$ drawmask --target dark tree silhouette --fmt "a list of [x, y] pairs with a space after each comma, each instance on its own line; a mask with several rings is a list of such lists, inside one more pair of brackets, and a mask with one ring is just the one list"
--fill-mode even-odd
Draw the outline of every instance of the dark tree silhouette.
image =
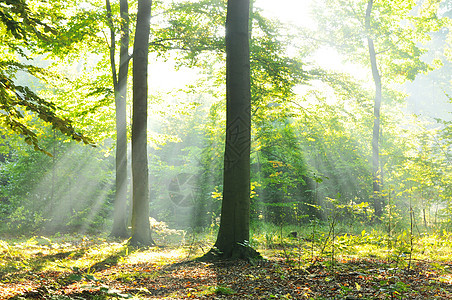
[[250, 181], [250, 155], [251, 133], [251, 107], [250, 74], [249, 27], [249, 14], [250, 4], [248, 0], [229, 0], [227, 7], [226, 32], [226, 99], [227, 103], [226, 114], [226, 137], [224, 163], [223, 197], [219, 233], [214, 247], [205, 257], [248, 259], [260, 255], [249, 247]]
[[147, 123], [148, 65], [148, 53], [150, 29], [151, 8], [152, 0], [139, 0], [138, 3], [136, 30], [134, 42], [133, 61], [133, 108], [132, 131], [132, 200], [132, 231], [131, 244], [136, 245], [149, 245], [153, 244], [151, 236], [149, 218], [149, 195], [147, 141]]

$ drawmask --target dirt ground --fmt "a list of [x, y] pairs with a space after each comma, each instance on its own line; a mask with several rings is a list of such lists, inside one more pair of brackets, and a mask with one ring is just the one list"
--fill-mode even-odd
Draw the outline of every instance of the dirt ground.
[[17, 272], [3, 275], [0, 279], [0, 299], [429, 299], [452, 299], [452, 275], [449, 271], [449, 265], [422, 261], [415, 262], [410, 269], [391, 268], [384, 262], [376, 260], [354, 260], [338, 262], [332, 267], [325, 261], [320, 261], [306, 268], [297, 268], [287, 264], [285, 260], [275, 258], [258, 262], [254, 265], [241, 261], [237, 262], [229, 261], [210, 263], [189, 261], [163, 265], [149, 263], [117, 265], [100, 264], [88, 270], [75, 270], [64, 272]]

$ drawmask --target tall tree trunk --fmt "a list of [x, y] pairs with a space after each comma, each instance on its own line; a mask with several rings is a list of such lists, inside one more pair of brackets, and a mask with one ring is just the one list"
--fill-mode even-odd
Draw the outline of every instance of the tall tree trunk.
[[381, 77], [379, 73], [375, 48], [371, 28], [371, 15], [373, 3], [373, 0], [369, 0], [368, 3], [366, 13], [365, 24], [367, 33], [367, 37], [372, 73], [375, 85], [374, 115], [374, 119], [372, 141], [372, 166], [373, 188], [373, 197], [375, 214], [378, 219], [380, 219], [383, 213], [381, 191], [382, 180], [380, 171], [379, 152], [380, 128], [380, 113], [382, 94], [382, 90]]
[[128, 163], [127, 154], [127, 115], [126, 111], [127, 95], [127, 85], [129, 62], [130, 57], [128, 53], [129, 41], [129, 25], [128, 4], [128, 0], [120, 0], [121, 30], [120, 59], [119, 72], [116, 80], [115, 60], [114, 56], [115, 52], [115, 34], [112, 22], [112, 18], [109, 0], [107, 0], [107, 8], [111, 22], [111, 36], [110, 59], [112, 67], [115, 93], [116, 119], [116, 129], [117, 133], [116, 140], [116, 189], [114, 206], [113, 225], [111, 235], [116, 237], [120, 237], [124, 238], [129, 236], [127, 228], [127, 200], [128, 180], [127, 167]]
[[224, 258], [242, 258], [247, 259], [258, 254], [248, 246], [249, 236], [250, 190], [250, 155], [251, 133], [251, 111], [250, 74], [249, 33], [249, 13], [250, 5], [249, 0], [229, 0], [227, 8], [226, 31], [226, 134], [224, 162], [223, 197], [219, 233], [213, 250], [209, 252]]
[[136, 28], [136, 32], [134, 41], [133, 62], [133, 109], [132, 132], [132, 193], [133, 197], [132, 204], [132, 233], [131, 244], [138, 245], [149, 245], [153, 244], [151, 236], [149, 218], [149, 196], [147, 138], [147, 121], [148, 67], [148, 53], [150, 29], [151, 8], [152, 0], [138, 0], [138, 7]]

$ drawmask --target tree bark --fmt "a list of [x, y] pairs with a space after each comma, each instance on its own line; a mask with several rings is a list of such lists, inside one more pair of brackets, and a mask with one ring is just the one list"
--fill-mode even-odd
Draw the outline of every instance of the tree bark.
[[373, 0], [369, 0], [368, 3], [366, 13], [365, 24], [367, 33], [367, 37], [372, 73], [375, 85], [374, 114], [372, 141], [372, 166], [373, 188], [373, 199], [375, 214], [378, 220], [381, 218], [383, 211], [382, 205], [381, 190], [382, 181], [380, 168], [379, 155], [380, 127], [380, 114], [382, 94], [382, 88], [381, 77], [378, 68], [376, 53], [373, 39], [371, 33], [371, 15], [373, 3]]
[[[120, 53], [120, 59], [119, 72], [117, 79], [114, 83], [115, 98], [116, 116], [116, 129], [117, 133], [116, 140], [116, 177], [115, 181], [116, 185], [113, 220], [113, 225], [111, 235], [117, 237], [125, 238], [129, 236], [127, 228], [127, 215], [128, 176], [127, 167], [128, 163], [127, 154], [127, 115], [126, 111], [127, 99], [127, 85], [129, 62], [130, 57], [128, 53], [129, 41], [129, 25], [128, 4], [128, 0], [120, 0], [121, 30]], [[113, 80], [115, 81], [116, 75], [114, 53], [115, 47], [114, 30], [111, 26], [111, 45], [110, 54], [113, 76]], [[107, 0], [107, 8], [110, 12], [111, 19], [111, 9], [109, 9], [109, 0]]]
[[229, 0], [227, 8], [226, 32], [226, 134], [224, 162], [223, 196], [220, 226], [215, 246], [209, 253], [221, 258], [248, 259], [260, 255], [249, 247], [250, 182], [250, 155], [251, 133], [251, 107], [250, 74], [249, 33], [249, 13], [250, 5], [249, 0]]
[[151, 237], [149, 218], [149, 196], [147, 138], [147, 121], [148, 65], [148, 49], [150, 30], [150, 21], [152, 0], [138, 0], [138, 7], [136, 28], [136, 32], [134, 41], [133, 62], [133, 108], [132, 131], [132, 193], [133, 197], [132, 210], [132, 237], [130, 241], [132, 245], [150, 245], [154, 244]]

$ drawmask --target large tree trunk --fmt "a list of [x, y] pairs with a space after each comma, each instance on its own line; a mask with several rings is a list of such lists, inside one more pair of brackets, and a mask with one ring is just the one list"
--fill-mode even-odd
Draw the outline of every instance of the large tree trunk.
[[[116, 237], [120, 237], [124, 238], [129, 236], [127, 228], [127, 194], [128, 187], [127, 160], [127, 115], [126, 111], [127, 95], [127, 85], [129, 62], [130, 57], [128, 53], [129, 41], [129, 27], [128, 4], [128, 0], [120, 0], [121, 30], [120, 59], [119, 72], [115, 86], [116, 126], [117, 135], [116, 140], [116, 189], [114, 206], [113, 225], [111, 235]], [[113, 58], [111, 54], [112, 69], [114, 72], [114, 79], [116, 75], [115, 69], [114, 52], [115, 47], [114, 38], [114, 30], [112, 26], [112, 43], [110, 53], [113, 49]], [[109, 6], [109, 0], [107, 0], [107, 10]]]
[[131, 244], [136, 245], [149, 245], [153, 244], [151, 236], [149, 218], [149, 200], [148, 165], [147, 142], [147, 118], [148, 70], [148, 49], [150, 30], [150, 21], [152, 0], [138, 0], [138, 7], [136, 29], [134, 44], [133, 61], [133, 108], [132, 131], [132, 188], [133, 192], [132, 215], [132, 233]]
[[374, 115], [374, 119], [372, 141], [372, 166], [373, 188], [373, 198], [375, 214], [378, 219], [381, 218], [383, 211], [383, 205], [381, 195], [381, 189], [382, 181], [380, 169], [379, 154], [380, 126], [380, 113], [382, 94], [382, 90], [381, 77], [379, 73], [377, 62], [376, 53], [372, 36], [371, 35], [371, 15], [373, 3], [373, 0], [369, 0], [366, 12], [365, 27], [366, 25], [367, 37], [372, 73], [375, 85]]
[[227, 8], [226, 33], [226, 99], [227, 103], [226, 130], [226, 137], [224, 163], [223, 197], [219, 232], [214, 248], [210, 253], [221, 258], [242, 258], [247, 259], [258, 254], [248, 246], [249, 236], [250, 190], [250, 155], [251, 133], [251, 112], [249, 39], [249, 11], [250, 5], [249, 0], [229, 0]]

